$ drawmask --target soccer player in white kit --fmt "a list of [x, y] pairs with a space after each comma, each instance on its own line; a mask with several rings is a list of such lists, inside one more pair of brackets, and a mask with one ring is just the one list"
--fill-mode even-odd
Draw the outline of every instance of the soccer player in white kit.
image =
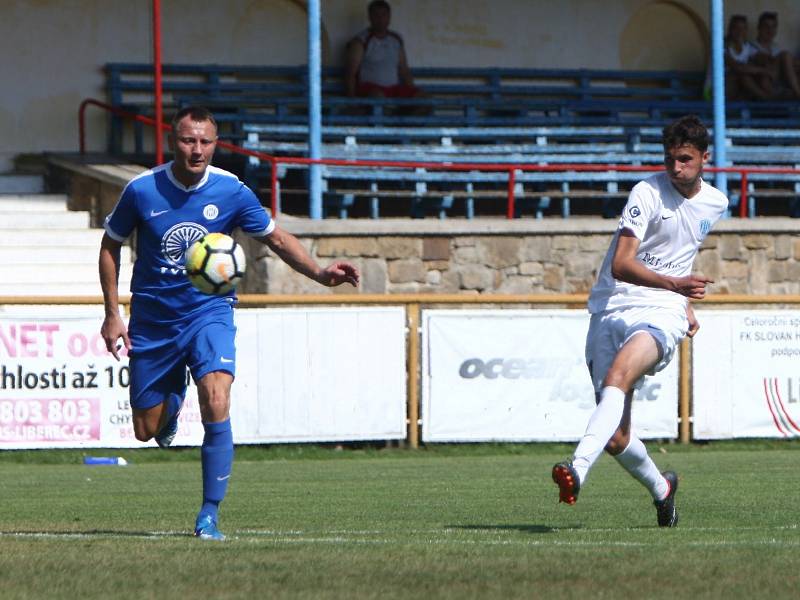
[[660, 472], [642, 443], [631, 430], [631, 407], [634, 390], [640, 387], [646, 374], [653, 374], [665, 368], [682, 337], [694, 335], [700, 328], [688, 299], [703, 299], [710, 278], [691, 272], [699, 248], [711, 228], [726, 213], [728, 201], [725, 195], [702, 180], [702, 168], [708, 157], [709, 134], [696, 116], [684, 116], [663, 129], [665, 170], [638, 183], [631, 192], [588, 302], [591, 319], [586, 344], [586, 359], [596, 396], [597, 405], [571, 460], [554, 465], [551, 475], [559, 488], [561, 502], [574, 504], [592, 466], [604, 449], [624, 468], [647, 488], [653, 497], [659, 526], [670, 527], [677, 525], [678, 514], [674, 503], [679, 480], [673, 471]]

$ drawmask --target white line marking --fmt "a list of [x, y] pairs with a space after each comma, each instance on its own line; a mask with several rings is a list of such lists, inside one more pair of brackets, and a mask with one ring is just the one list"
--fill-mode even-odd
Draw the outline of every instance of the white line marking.
[[[647, 541], [571, 540], [553, 539], [551, 534], [539, 534], [536, 539], [456, 539], [452, 536], [441, 537], [441, 533], [452, 533], [459, 530], [443, 530], [399, 531], [394, 538], [390, 532], [353, 530], [318, 532], [259, 530], [239, 530], [228, 535], [228, 540], [239, 540], [254, 543], [284, 544], [383, 545], [412, 544], [421, 545], [439, 545], [531, 547], [654, 547], [663, 545], [663, 541], [659, 539]], [[110, 531], [94, 532], [28, 532], [0, 531], [0, 538], [61, 539], [126, 539], [161, 540], [169, 538], [191, 538], [191, 532], [187, 531], [117, 532]], [[695, 547], [800, 547], [800, 540], [783, 540], [772, 537], [767, 539], [753, 540], [686, 540], [670, 539], [672, 545]], [[797, 524], [772, 528], [776, 530], [797, 530]], [[712, 530], [733, 531], [738, 529], [708, 528]], [[381, 537], [351, 537], [356, 535], [377, 536]], [[408, 537], [415, 534], [420, 537]]]

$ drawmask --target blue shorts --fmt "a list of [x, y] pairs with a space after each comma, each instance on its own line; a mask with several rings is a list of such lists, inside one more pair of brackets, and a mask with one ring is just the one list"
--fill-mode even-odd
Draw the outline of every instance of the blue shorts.
[[133, 349], [130, 354], [130, 403], [133, 409], [147, 409], [164, 402], [170, 394], [185, 395], [187, 384], [187, 367], [196, 382], [208, 373], [222, 371], [235, 375], [235, 339], [236, 329], [233, 323], [233, 310], [227, 307], [227, 313], [218, 313], [206, 318], [189, 323], [176, 332], [176, 326], [139, 325], [130, 333]]

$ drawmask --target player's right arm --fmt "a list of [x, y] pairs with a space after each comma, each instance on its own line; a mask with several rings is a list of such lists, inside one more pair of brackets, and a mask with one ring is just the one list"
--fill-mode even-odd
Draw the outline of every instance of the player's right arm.
[[99, 270], [100, 282], [104, 300], [105, 317], [101, 329], [101, 335], [105, 342], [107, 350], [119, 361], [117, 341], [121, 338], [127, 350], [131, 350], [131, 344], [128, 336], [127, 329], [119, 313], [119, 303], [118, 284], [120, 269], [120, 257], [122, 242], [113, 239], [106, 233], [102, 238], [99, 256]]
[[702, 299], [705, 295], [705, 288], [707, 283], [713, 283], [711, 279], [698, 275], [691, 275], [683, 277], [674, 277], [660, 274], [647, 268], [644, 264], [637, 259], [637, 252], [641, 242], [630, 229], [623, 228], [619, 234], [611, 268], [612, 276], [616, 279], [631, 284], [654, 288], [665, 289], [693, 299]]
[[696, 334], [700, 327], [699, 321], [697, 319], [691, 302], [687, 302], [686, 309], [687, 320], [689, 328], [686, 335], [691, 338]]

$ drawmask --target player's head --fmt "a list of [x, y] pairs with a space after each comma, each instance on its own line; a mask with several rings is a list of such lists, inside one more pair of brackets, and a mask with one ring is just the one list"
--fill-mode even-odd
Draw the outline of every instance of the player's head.
[[776, 36], [778, 27], [778, 16], [776, 12], [766, 11], [760, 14], [757, 27], [758, 31], [758, 39], [761, 41], [771, 41]]
[[742, 42], [746, 41], [748, 24], [746, 16], [739, 14], [735, 14], [730, 17], [727, 28], [726, 39], [729, 41], [735, 41]]
[[673, 184], [684, 193], [695, 188], [702, 174], [703, 165], [708, 159], [709, 134], [707, 129], [697, 116], [689, 115], [680, 118], [666, 126], [662, 133], [662, 141], [664, 149], [664, 161], [666, 170]]
[[192, 185], [200, 181], [203, 177], [207, 168], [211, 162], [217, 142], [217, 124], [210, 111], [202, 107], [187, 107], [178, 111], [172, 120], [172, 131], [169, 137], [170, 146], [174, 153], [174, 160], [172, 170], [177, 179], [185, 185]]
[[391, 8], [389, 4], [386, 0], [373, 0], [368, 4], [367, 11], [370, 24], [372, 30], [378, 32], [384, 32], [388, 29], [391, 17]]

